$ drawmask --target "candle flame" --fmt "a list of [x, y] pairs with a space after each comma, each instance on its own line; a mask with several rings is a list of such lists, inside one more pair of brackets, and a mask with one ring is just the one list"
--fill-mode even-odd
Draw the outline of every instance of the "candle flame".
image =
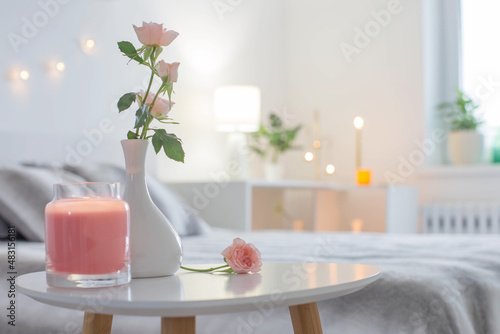
[[359, 130], [363, 128], [364, 122], [363, 118], [358, 116], [354, 120], [354, 127]]

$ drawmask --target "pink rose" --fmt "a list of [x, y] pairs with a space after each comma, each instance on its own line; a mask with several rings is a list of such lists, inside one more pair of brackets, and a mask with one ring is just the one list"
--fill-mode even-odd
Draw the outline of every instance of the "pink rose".
[[177, 82], [178, 76], [178, 68], [180, 64], [179, 62], [169, 63], [164, 62], [166, 61], [160, 60], [157, 65], [156, 69], [157, 69], [159, 75], [164, 81], [168, 79], [167, 83], [172, 83]]
[[[158, 96], [155, 102], [150, 111], [151, 115], [156, 118], [159, 119], [165, 119], [171, 109], [175, 103], [168, 100], [162, 98]], [[149, 104], [150, 106], [154, 99], [155, 95], [154, 93], [150, 92], [147, 97], [145, 101], [145, 103]], [[139, 94], [142, 98], [144, 101], [144, 97], [145, 93], [142, 89]]]
[[141, 43], [148, 46], [167, 46], [179, 35], [177, 32], [163, 28], [163, 24], [151, 23], [153, 22], [147, 23], [143, 22], [142, 27], [138, 27], [133, 25], [138, 38]]
[[258, 249], [251, 243], [247, 243], [243, 240], [239, 238], [235, 238], [232, 245], [229, 246], [221, 252], [227, 263], [233, 270], [235, 272], [239, 274], [245, 274], [251, 272], [255, 273], [260, 271], [262, 264], [261, 259], [261, 255]]

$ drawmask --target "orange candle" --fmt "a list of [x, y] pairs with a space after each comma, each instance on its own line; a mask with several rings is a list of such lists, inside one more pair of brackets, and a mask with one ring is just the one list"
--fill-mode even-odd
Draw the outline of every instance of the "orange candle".
[[49, 204], [46, 209], [46, 238], [47, 266], [49, 270], [60, 273], [83, 274], [102, 274], [116, 272], [125, 267], [128, 262], [128, 205], [123, 200], [109, 199], [90, 199], [66, 200], [58, 200]]
[[366, 186], [371, 184], [371, 171], [368, 169], [364, 169], [358, 168], [356, 172], [357, 173], [356, 176], [357, 184]]

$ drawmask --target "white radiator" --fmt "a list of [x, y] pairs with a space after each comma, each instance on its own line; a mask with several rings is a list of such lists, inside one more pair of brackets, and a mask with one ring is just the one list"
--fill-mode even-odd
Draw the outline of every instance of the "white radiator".
[[440, 203], [423, 205], [422, 210], [423, 232], [428, 233], [485, 234], [491, 234], [500, 233], [500, 202], [492, 203], [484, 202], [482, 203]]

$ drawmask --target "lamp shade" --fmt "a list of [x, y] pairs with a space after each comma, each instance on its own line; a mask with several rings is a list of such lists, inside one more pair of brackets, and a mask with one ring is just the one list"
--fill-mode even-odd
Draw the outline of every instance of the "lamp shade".
[[225, 86], [215, 89], [214, 104], [216, 127], [216, 131], [229, 132], [254, 132], [258, 130], [260, 123], [260, 88], [253, 86]]

